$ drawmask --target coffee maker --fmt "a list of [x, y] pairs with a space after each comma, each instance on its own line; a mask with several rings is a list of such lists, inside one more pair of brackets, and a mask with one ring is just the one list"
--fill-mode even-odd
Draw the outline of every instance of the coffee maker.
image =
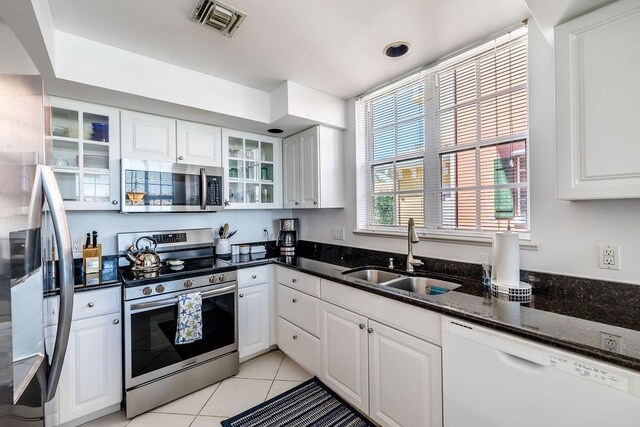
[[280, 248], [280, 254], [283, 256], [295, 256], [295, 250], [297, 239], [298, 219], [290, 218], [288, 219], [280, 219], [280, 230], [279, 235], [277, 240], [277, 244]]

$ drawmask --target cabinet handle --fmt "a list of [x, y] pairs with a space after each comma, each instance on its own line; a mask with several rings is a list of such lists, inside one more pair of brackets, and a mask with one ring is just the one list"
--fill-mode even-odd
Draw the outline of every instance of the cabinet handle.
[[297, 279], [293, 278], [292, 281], [294, 283], [298, 282], [297, 281]]
[[359, 324], [359, 328], [361, 329], [364, 329], [365, 328], [365, 324], [361, 324], [363, 323]]
[[299, 205], [299, 202], [295, 201], [294, 203], [295, 205]]
[[183, 156], [179, 156], [178, 160], [179, 159], [180, 160], [184, 160], [184, 157]]
[[115, 205], [119, 204], [118, 203], [118, 200], [112, 200], [112, 204]]
[[295, 299], [294, 297], [292, 300], [292, 303], [296, 303], [297, 301], [296, 297]]
[[370, 335], [373, 331], [373, 328], [368, 328], [367, 331]]
[[239, 298], [245, 297], [244, 296], [244, 294], [239, 294]]
[[230, 204], [228, 200], [225, 200], [224, 202], [224, 206], [229, 206]]
[[257, 278], [257, 275], [253, 274], [255, 275], [252, 275], [252, 278], [255, 279]]
[[92, 308], [96, 305], [92, 302], [90, 302], [86, 305], [90, 308]]
[[292, 339], [293, 338], [295, 340], [299, 337], [297, 335], [293, 335]]
[[114, 325], [120, 324], [118, 323], [120, 322], [119, 319], [114, 319], [113, 322]]

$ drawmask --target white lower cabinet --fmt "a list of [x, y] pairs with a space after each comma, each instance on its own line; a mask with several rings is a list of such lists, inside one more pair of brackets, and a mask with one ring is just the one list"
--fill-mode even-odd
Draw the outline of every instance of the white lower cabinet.
[[[120, 307], [116, 306], [112, 313], [95, 316], [76, 310], [85, 305], [91, 309], [107, 306], [113, 298], [119, 298], [120, 288], [110, 288], [105, 290], [89, 291], [77, 294], [74, 303], [74, 316], [72, 321], [68, 345], [56, 395], [53, 400], [46, 405], [46, 426], [77, 426], [120, 409], [122, 398], [122, 323]], [[48, 315], [51, 325], [45, 328], [45, 337], [47, 349], [50, 354], [56, 340], [57, 320], [57, 309], [56, 298], [49, 298], [51, 311]]]
[[242, 358], [259, 352], [265, 350], [269, 347], [270, 338], [269, 292], [268, 284], [263, 284], [246, 287], [239, 290], [238, 311], [239, 317], [238, 321], [239, 333], [239, 356]]
[[384, 426], [443, 426], [442, 401], [441, 348], [437, 346], [369, 319], [369, 415], [375, 421]]
[[321, 341], [321, 378], [324, 383], [337, 392], [347, 400], [355, 407], [365, 413], [369, 413], [369, 374], [368, 343], [368, 322], [367, 318], [325, 302], [322, 305], [321, 323], [323, 339]]
[[59, 424], [64, 424], [99, 411], [112, 405], [120, 404], [122, 397], [122, 364], [121, 337], [120, 314], [112, 314], [73, 322], [64, 366], [58, 389], [59, 397]]
[[[443, 425], [442, 401], [441, 347], [374, 320], [387, 314], [388, 309], [394, 308], [395, 301], [389, 301], [390, 305], [385, 308], [384, 301], [376, 300], [367, 305], [364, 311], [359, 310], [358, 298], [338, 298], [346, 308], [325, 301], [321, 301], [320, 362], [320, 379], [352, 405], [382, 426], [427, 427]], [[326, 294], [337, 298], [335, 284], [322, 280], [322, 299]], [[424, 321], [435, 321], [439, 326], [440, 318], [431, 318], [432, 313], [425, 312]], [[404, 314], [397, 312], [397, 323], [403, 323]], [[331, 286], [331, 293], [325, 293], [325, 285]]]

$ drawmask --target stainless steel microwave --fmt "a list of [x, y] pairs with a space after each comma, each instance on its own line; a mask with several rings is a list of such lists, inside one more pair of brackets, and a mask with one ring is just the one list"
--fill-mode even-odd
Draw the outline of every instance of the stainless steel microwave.
[[222, 210], [223, 206], [224, 169], [220, 167], [203, 167], [191, 165], [130, 159], [121, 159], [121, 211], [128, 213], [161, 212], [206, 212]]

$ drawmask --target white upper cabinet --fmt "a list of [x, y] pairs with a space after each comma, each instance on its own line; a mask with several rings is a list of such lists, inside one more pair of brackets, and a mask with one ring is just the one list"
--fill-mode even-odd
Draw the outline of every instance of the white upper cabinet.
[[640, 198], [640, 145], [637, 134], [636, 125], [640, 112], [640, 80], [637, 73], [640, 68], [640, 5], [637, 0], [621, 0], [555, 27], [556, 75], [558, 198], [570, 200], [595, 199]]
[[171, 118], [164, 117], [124, 110], [121, 110], [121, 122], [122, 132], [121, 143], [122, 147], [121, 152], [122, 157], [136, 159], [167, 162], [176, 162], [176, 120]]
[[228, 129], [222, 129], [222, 161], [226, 176], [225, 195], [225, 209], [269, 209], [282, 208], [282, 141], [278, 138], [260, 135]]
[[283, 180], [284, 206], [286, 208], [295, 208], [300, 207], [300, 202], [297, 200], [300, 193], [300, 184], [299, 180], [300, 172], [299, 156], [300, 147], [298, 135], [294, 135], [284, 139], [283, 144], [283, 163], [284, 167]]
[[177, 162], [180, 163], [218, 167], [222, 166], [221, 132], [221, 128], [203, 124], [177, 120]]
[[122, 157], [126, 158], [186, 164], [202, 166], [222, 166], [221, 128], [204, 124], [178, 120], [171, 118], [130, 111], [121, 110], [122, 130]]
[[342, 131], [323, 126], [314, 127], [285, 139], [284, 170], [284, 208], [337, 208], [344, 207], [344, 176]]
[[120, 132], [119, 111], [113, 108], [67, 99], [51, 97], [51, 138], [47, 137], [47, 163], [53, 170], [67, 210], [119, 210], [120, 172]]

